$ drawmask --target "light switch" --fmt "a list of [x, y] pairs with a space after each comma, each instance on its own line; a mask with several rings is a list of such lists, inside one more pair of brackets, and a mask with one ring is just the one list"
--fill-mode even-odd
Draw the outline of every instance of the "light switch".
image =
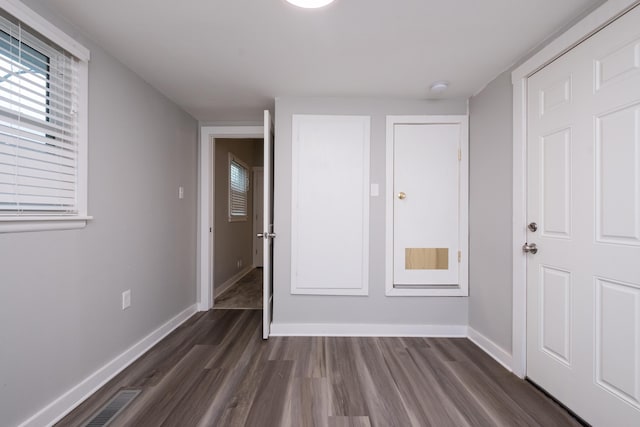
[[178, 191], [178, 195], [179, 199], [183, 199], [184, 197], [184, 187], [182, 186], [180, 186]]
[[124, 310], [131, 306], [131, 290], [127, 290], [122, 293], [122, 310]]
[[379, 184], [375, 183], [372, 183], [370, 187], [370, 195], [373, 197], [378, 197], [379, 195]]

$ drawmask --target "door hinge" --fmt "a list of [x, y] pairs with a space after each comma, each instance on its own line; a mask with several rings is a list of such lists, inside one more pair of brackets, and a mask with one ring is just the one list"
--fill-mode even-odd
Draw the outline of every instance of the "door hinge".
[[461, 149], [458, 149], [458, 160], [461, 161], [462, 157], [462, 153]]
[[461, 260], [461, 251], [458, 251], [458, 261], [460, 264]]

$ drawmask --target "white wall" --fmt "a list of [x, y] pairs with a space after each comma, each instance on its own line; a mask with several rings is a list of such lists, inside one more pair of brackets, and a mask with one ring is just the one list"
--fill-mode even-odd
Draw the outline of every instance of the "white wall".
[[[91, 50], [89, 100], [89, 214], [96, 218], [83, 230], [1, 234], [0, 240], [0, 425], [13, 426], [23, 421], [177, 314], [196, 302], [196, 218], [197, 122], [93, 43], [81, 40]], [[50, 14], [40, 1], [26, 1], [28, 5], [75, 37], [74, 30]], [[124, 312], [120, 307], [121, 291], [132, 289], [132, 306]], [[185, 187], [185, 199], [179, 200], [177, 196], [180, 184]]]
[[[275, 230], [277, 237], [274, 241], [275, 260], [274, 271], [274, 324], [309, 323], [392, 324], [423, 325], [467, 325], [467, 298], [403, 297], [386, 297], [384, 280], [385, 232], [385, 125], [386, 115], [466, 114], [466, 100], [434, 101], [383, 99], [299, 98], [277, 98], [276, 102], [275, 181]], [[292, 114], [311, 114], [364, 115], [371, 116], [371, 182], [380, 184], [380, 196], [371, 198], [370, 211], [370, 280], [368, 296], [311, 296], [290, 294], [291, 218], [291, 170]], [[317, 224], [317, 232], [324, 232], [322, 224]], [[317, 262], [322, 265], [322, 258]]]
[[489, 84], [481, 93], [470, 99], [470, 272], [469, 325], [511, 354], [512, 345], [512, 266], [511, 257], [512, 223], [512, 88], [510, 72], [505, 72]]

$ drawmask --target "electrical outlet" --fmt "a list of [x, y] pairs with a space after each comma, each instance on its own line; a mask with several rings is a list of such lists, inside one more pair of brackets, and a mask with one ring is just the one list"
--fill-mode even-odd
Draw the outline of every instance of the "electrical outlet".
[[122, 310], [124, 310], [131, 306], [131, 290], [127, 290], [122, 293]]
[[184, 197], [184, 187], [180, 186], [178, 190], [178, 195], [179, 199], [183, 199]]

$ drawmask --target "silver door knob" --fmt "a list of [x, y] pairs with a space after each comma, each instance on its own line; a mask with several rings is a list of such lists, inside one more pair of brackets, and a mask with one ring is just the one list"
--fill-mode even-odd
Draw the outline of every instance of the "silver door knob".
[[259, 238], [263, 238], [264, 236], [264, 234], [262, 233], [257, 233], [256, 237]]
[[536, 222], [530, 222], [532, 223], [528, 224], [528, 229], [532, 232], [536, 232], [538, 228], [538, 226]]
[[528, 244], [530, 243], [525, 243], [522, 247], [523, 252], [527, 253], [536, 254], [538, 250], [536, 244], [534, 243]]

